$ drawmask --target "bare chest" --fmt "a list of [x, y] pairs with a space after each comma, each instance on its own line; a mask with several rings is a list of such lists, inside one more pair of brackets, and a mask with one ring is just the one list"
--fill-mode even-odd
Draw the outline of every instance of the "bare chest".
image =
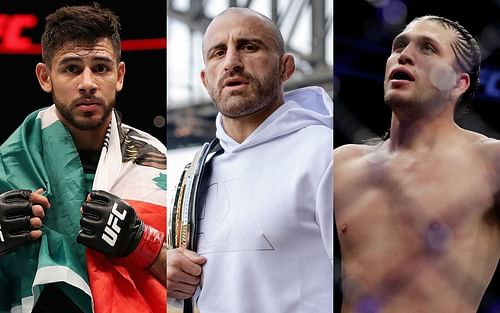
[[395, 159], [381, 164], [366, 162], [353, 163], [353, 167], [348, 171], [342, 172], [335, 182], [335, 205], [337, 224], [341, 233], [347, 233], [347, 227], [352, 232], [364, 233], [369, 230], [376, 238], [399, 238], [409, 241], [412, 233], [420, 238], [425, 234], [432, 237], [446, 236], [446, 232], [451, 231], [456, 234], [469, 232], [481, 225], [487, 223], [486, 218], [494, 206], [494, 197], [497, 189], [492, 170], [486, 162], [478, 162], [476, 158], [456, 156], [454, 157], [431, 157], [416, 161], [408, 158]]
[[[335, 214], [342, 254], [344, 280], [354, 287], [345, 289], [345, 297], [355, 299], [369, 292], [381, 296], [397, 291], [395, 303], [402, 300], [402, 307], [430, 303], [431, 307], [440, 309], [426, 311], [444, 311], [442, 298], [436, 298], [436, 294], [453, 295], [451, 303], [460, 303], [461, 299], [455, 289], [473, 285], [482, 290], [491, 277], [499, 258], [498, 245], [500, 241], [499, 221], [495, 208], [495, 196], [498, 191], [497, 175], [489, 164], [476, 155], [466, 155], [429, 157], [417, 160], [406, 158], [394, 158], [385, 162], [362, 159], [338, 167], [334, 182], [334, 194]], [[477, 290], [460, 290], [473, 296]], [[470, 265], [479, 263], [484, 264], [481, 268]], [[431, 292], [428, 287], [430, 283], [434, 286]], [[433, 304], [431, 299], [440, 299]], [[399, 313], [400, 307], [392, 311]]]
[[493, 206], [495, 188], [490, 169], [487, 165], [471, 161], [458, 159], [431, 159], [420, 162], [394, 162], [388, 164], [378, 172], [378, 176], [374, 175], [371, 188], [379, 189], [377, 195], [382, 198], [380, 200], [387, 203], [388, 207], [398, 208], [410, 215], [415, 215], [442, 218], [453, 218], [453, 215], [462, 215], [470, 212], [483, 213]]

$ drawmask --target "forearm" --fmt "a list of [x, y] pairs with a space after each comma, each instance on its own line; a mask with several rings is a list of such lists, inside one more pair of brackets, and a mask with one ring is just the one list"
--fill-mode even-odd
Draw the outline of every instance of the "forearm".
[[164, 243], [160, 252], [160, 253], [154, 262], [148, 269], [151, 273], [162, 285], [166, 286], [166, 272], [167, 248], [166, 243]]

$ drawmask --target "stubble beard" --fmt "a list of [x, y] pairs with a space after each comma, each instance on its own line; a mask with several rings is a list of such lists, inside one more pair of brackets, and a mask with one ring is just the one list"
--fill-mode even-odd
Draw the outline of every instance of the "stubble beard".
[[248, 73], [243, 72], [232, 75], [230, 77], [234, 76], [241, 77], [249, 82], [248, 90], [242, 92], [238, 91], [233, 91], [223, 95], [223, 78], [218, 82], [217, 86], [209, 86], [208, 92], [219, 112], [223, 115], [230, 118], [239, 118], [251, 115], [273, 104], [275, 100], [279, 97], [280, 88], [279, 65], [278, 63], [277, 68], [270, 70], [264, 78], [260, 80], [256, 79]]
[[421, 103], [422, 99], [416, 99], [415, 94], [403, 96], [391, 94], [384, 90], [384, 101], [386, 105], [388, 105], [391, 110], [398, 116], [405, 117], [410, 117], [418, 115], [419, 108], [421, 107]]
[[91, 114], [85, 114], [83, 118], [81, 117], [78, 119], [76, 115], [72, 111], [75, 105], [67, 105], [60, 102], [55, 95], [52, 95], [55, 105], [58, 111], [64, 119], [66, 121], [73, 127], [79, 130], [88, 131], [96, 129], [102, 126], [107, 120], [112, 111], [115, 104], [115, 97], [108, 104], [103, 104], [102, 107], [104, 110], [102, 116], [99, 118], [91, 118]]
[[437, 105], [439, 104], [434, 100], [436, 96], [432, 96], [428, 94], [414, 94], [410, 97], [404, 97], [392, 96], [385, 94], [384, 97], [384, 101], [399, 118], [409, 120], [420, 118], [424, 116], [431, 116], [436, 114], [440, 112], [445, 107]]

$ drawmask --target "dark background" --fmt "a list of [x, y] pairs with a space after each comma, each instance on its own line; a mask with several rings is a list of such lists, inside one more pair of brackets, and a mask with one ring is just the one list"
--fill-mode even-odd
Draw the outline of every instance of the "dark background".
[[[390, 126], [391, 111], [383, 102], [383, 82], [386, 60], [390, 53], [391, 44], [394, 37], [414, 17], [428, 14], [439, 15], [458, 22], [471, 32], [481, 46], [483, 57], [480, 80], [481, 84], [475, 98], [466, 112], [455, 120], [462, 127], [479, 132], [491, 137], [500, 139], [500, 48], [500, 1], [491, 0], [479, 1], [419, 0], [389, 0], [385, 1], [367, 0], [334, 0], [334, 44], [335, 132], [334, 143], [335, 147], [349, 143], [360, 143], [367, 139], [383, 135]], [[479, 312], [484, 313], [500, 313], [500, 271], [497, 267], [497, 271], [483, 299]], [[336, 267], [336, 313], [340, 302], [339, 267]], [[401, 23], [393, 25], [384, 22], [384, 16], [402, 16]], [[387, 3], [384, 8], [376, 8], [376, 3]], [[339, 255], [337, 244], [335, 254]]]
[[500, 9], [498, 0], [477, 1], [477, 6], [469, 2], [462, 4], [456, 1], [416, 0], [385, 0], [394, 6], [393, 11], [398, 11], [396, 3], [403, 3], [406, 7], [407, 14], [404, 24], [392, 27], [383, 22], [384, 10], [378, 9], [365, 0], [337, 0], [335, 4], [334, 37], [335, 111], [335, 146], [358, 141], [374, 135], [381, 135], [389, 128], [391, 115], [390, 110], [383, 102], [383, 80], [386, 60], [389, 55], [393, 37], [414, 17], [429, 14], [440, 15], [460, 22], [476, 39], [481, 46], [483, 57], [480, 80], [481, 84], [476, 96], [466, 114], [460, 116], [457, 121], [462, 127], [480, 132], [495, 138], [500, 138], [500, 48]]
[[[126, 65], [126, 72], [123, 90], [118, 94], [116, 108], [123, 113], [123, 122], [148, 132], [166, 144], [166, 131], [165, 127], [166, 107], [166, 1], [150, 1], [141, 5], [136, 1], [95, 1], [109, 8], [119, 16], [122, 26], [122, 44], [128, 40], [151, 39], [163, 39], [163, 46], [157, 44], [152, 47], [137, 45], [132, 50], [124, 48], [122, 59]], [[36, 48], [40, 43], [40, 39], [45, 23], [45, 16], [64, 5], [73, 5], [90, 4], [90, 1], [49, 1], [29, 0], [21, 1], [5, 0], [0, 2], [0, 73], [2, 73], [0, 102], [2, 106], [2, 125], [0, 129], [0, 142], [4, 141], [24, 119], [27, 114], [39, 108], [51, 105], [53, 103], [50, 95], [42, 91], [35, 75], [35, 65], [41, 61], [41, 54]], [[18, 51], [8, 51], [9, 43], [7, 36], [8, 28], [2, 21], [8, 21], [11, 17], [20, 14], [31, 14], [37, 16], [37, 24], [33, 27], [26, 27], [19, 35], [31, 41], [33, 45], [33, 49], [22, 49]], [[155, 117], [159, 122], [157, 127], [154, 123]], [[7, 19], [2, 19], [7, 14]]]

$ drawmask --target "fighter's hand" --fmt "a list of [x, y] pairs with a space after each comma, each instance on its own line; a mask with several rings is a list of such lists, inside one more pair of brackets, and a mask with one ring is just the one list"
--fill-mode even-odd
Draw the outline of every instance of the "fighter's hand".
[[153, 264], [160, 252], [165, 240], [165, 234], [146, 224], [138, 217], [133, 207], [129, 205], [126, 201], [106, 191], [99, 190], [91, 192], [82, 206], [82, 216], [80, 222], [81, 228], [77, 237], [78, 242], [90, 248], [101, 252], [109, 256], [122, 257], [126, 257], [128, 262], [140, 267], [146, 268]]
[[203, 257], [192, 251], [182, 248], [178, 248], [167, 251], [167, 298], [184, 299], [192, 297], [200, 281], [202, 270], [202, 265], [206, 262], [206, 258]]
[[42, 233], [40, 229], [42, 225], [42, 220], [45, 215], [45, 209], [49, 208], [50, 204], [47, 198], [41, 194], [44, 189], [39, 189], [35, 192], [25, 189], [16, 189], [0, 194], [0, 256], [8, 253], [23, 245], [41, 237]]

